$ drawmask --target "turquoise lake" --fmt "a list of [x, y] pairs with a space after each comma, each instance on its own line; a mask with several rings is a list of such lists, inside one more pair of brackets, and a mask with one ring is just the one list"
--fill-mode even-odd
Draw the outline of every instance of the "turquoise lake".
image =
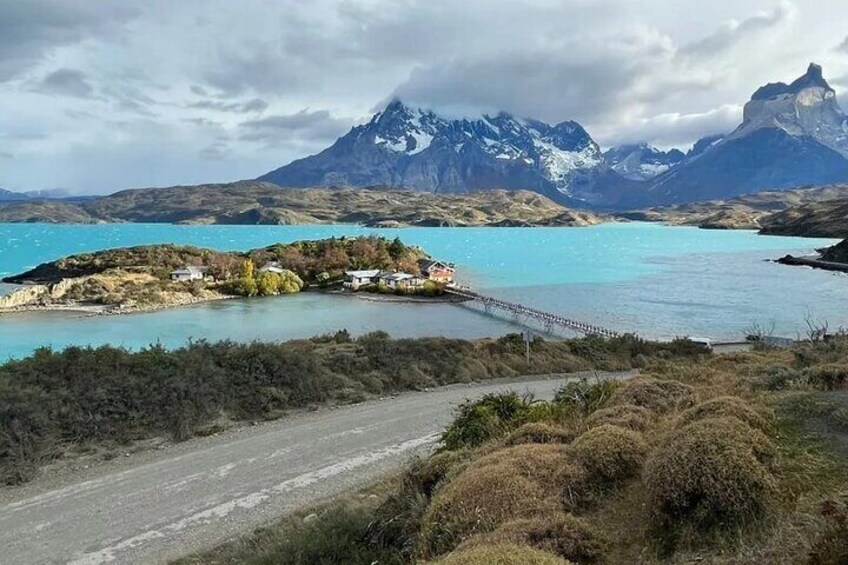
[[[27, 224], [0, 224], [0, 277], [16, 273], [64, 255], [119, 246], [170, 242], [230, 250], [244, 250], [279, 242], [375, 233], [388, 237], [400, 236], [406, 243], [420, 245], [437, 258], [458, 263], [458, 278], [477, 290], [598, 325], [655, 338], [695, 335], [721, 339], [739, 339], [753, 323], [774, 325], [777, 335], [793, 336], [804, 329], [806, 316], [829, 321], [831, 328], [848, 323], [848, 277], [841, 274], [775, 264], [771, 260], [789, 252], [797, 254], [835, 243], [831, 240], [761, 236], [748, 231], [715, 231], [637, 223], [623, 223], [581, 228], [412, 228], [377, 230], [348, 225], [316, 226], [182, 226], [155, 224], [63, 225]], [[151, 313], [122, 316], [85, 317], [70, 313], [20, 313], [0, 316], [0, 359], [25, 356], [39, 346], [94, 345], [106, 343], [135, 348], [158, 342], [170, 346], [184, 345], [189, 339], [280, 340], [316, 335], [343, 328], [357, 334], [380, 329], [397, 336], [446, 335], [460, 337], [497, 336], [518, 329], [510, 320], [496, 320], [462, 306], [446, 304], [381, 304], [354, 298], [305, 293], [296, 296], [226, 301]], [[15, 288], [0, 284], [0, 293]]]

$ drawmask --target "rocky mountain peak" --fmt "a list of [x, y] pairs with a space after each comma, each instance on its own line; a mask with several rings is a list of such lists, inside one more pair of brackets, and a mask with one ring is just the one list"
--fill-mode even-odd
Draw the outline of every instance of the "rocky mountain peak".
[[797, 95], [802, 91], [809, 88], [817, 88], [832, 92], [833, 90], [823, 76], [823, 70], [821, 66], [811, 62], [805, 74], [789, 84], [781, 82], [774, 83], [770, 83], [758, 89], [752, 97], [752, 100], [766, 100], [786, 95]]
[[835, 92], [824, 78], [822, 68], [811, 62], [806, 73], [791, 83], [772, 83], [757, 90], [744, 108], [743, 123], [728, 139], [732, 140], [765, 128], [776, 128], [796, 137], [805, 136], [810, 137], [848, 157], [848, 119], [838, 105]]

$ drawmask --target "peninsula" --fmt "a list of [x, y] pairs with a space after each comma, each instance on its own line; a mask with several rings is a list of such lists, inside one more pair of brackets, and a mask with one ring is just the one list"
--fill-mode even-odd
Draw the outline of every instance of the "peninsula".
[[430, 280], [428, 267], [434, 263], [422, 249], [378, 236], [364, 236], [353, 238], [334, 238], [274, 245], [245, 252], [224, 252], [201, 248], [168, 244], [119, 248], [75, 255], [42, 264], [29, 271], [2, 279], [5, 283], [25, 285], [0, 299], [0, 312], [52, 310], [69, 310], [113, 314], [147, 311], [227, 298], [262, 296], [297, 293], [309, 287], [324, 288], [339, 287], [350, 274], [373, 270], [374, 290], [437, 295], [445, 279]]

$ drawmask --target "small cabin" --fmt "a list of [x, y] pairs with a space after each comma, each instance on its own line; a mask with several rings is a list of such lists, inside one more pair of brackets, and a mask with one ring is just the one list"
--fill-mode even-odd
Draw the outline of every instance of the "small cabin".
[[187, 266], [180, 269], [175, 270], [170, 273], [171, 281], [186, 282], [198, 280], [203, 280], [208, 269], [207, 267]]
[[419, 262], [419, 268], [423, 276], [429, 280], [443, 284], [453, 284], [456, 270], [454, 264], [444, 262], [436, 260], [424, 259]]
[[355, 291], [364, 286], [368, 286], [376, 283], [376, 279], [378, 278], [381, 272], [375, 269], [376, 270], [365, 270], [347, 271], [345, 274], [346, 279], [344, 283], [344, 288]]
[[424, 281], [421, 277], [407, 273], [400, 272], [396, 273], [389, 273], [380, 275], [377, 280], [385, 284], [389, 289], [394, 290], [403, 289], [407, 291], [415, 290], [423, 286]]

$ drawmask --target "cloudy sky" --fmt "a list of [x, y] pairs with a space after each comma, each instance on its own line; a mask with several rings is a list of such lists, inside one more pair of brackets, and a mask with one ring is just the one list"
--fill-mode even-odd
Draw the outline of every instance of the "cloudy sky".
[[551, 122], [575, 118], [604, 146], [642, 140], [664, 147], [686, 147], [702, 135], [731, 130], [740, 120], [742, 105], [760, 84], [797, 78], [811, 60], [823, 64], [826, 77], [840, 94], [848, 91], [848, 4], [843, 0], [713, 0], [694, 3], [675, 0], [325, 0], [179, 0], [0, 0], [0, 187], [18, 190], [65, 188], [78, 193], [102, 193], [133, 187], [225, 181], [254, 177], [294, 159], [320, 150], [393, 97], [455, 115], [471, 115], [502, 110]]

